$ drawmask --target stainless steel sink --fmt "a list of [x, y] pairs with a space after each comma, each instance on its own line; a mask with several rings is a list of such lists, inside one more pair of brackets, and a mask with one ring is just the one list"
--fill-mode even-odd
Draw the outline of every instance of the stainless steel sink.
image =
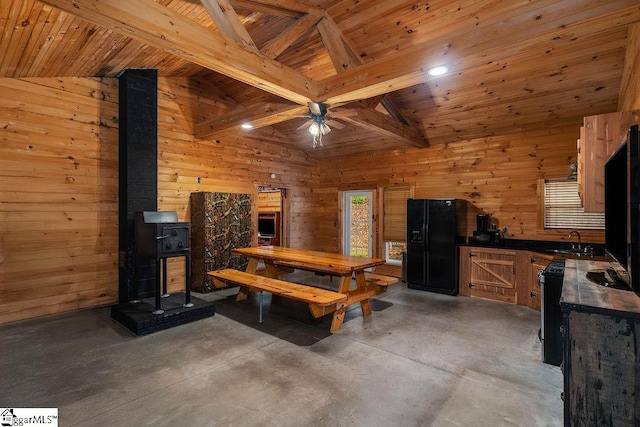
[[572, 257], [590, 258], [594, 258], [594, 254], [592, 250], [587, 252], [574, 250], [570, 249], [554, 249], [550, 252], [560, 255], [566, 255]]
[[563, 254], [567, 254], [579, 256], [584, 255], [580, 252], [575, 251], [568, 249], [555, 249], [551, 251], [554, 253]]

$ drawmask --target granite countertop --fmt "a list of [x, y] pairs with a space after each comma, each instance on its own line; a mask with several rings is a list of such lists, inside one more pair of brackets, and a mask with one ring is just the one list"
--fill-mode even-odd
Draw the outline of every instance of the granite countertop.
[[[501, 239], [499, 243], [476, 242], [473, 238], [469, 238], [468, 242], [461, 244], [462, 246], [466, 246], [490, 248], [520, 250], [525, 250], [562, 256], [562, 258], [577, 258], [579, 257], [571, 252], [571, 243], [567, 242], [532, 240], [510, 239]], [[606, 260], [605, 256], [604, 245], [600, 243], [581, 242], [583, 247], [590, 246], [593, 250], [593, 255], [580, 255], [581, 258], [585, 258], [602, 261]]]
[[[563, 287], [560, 302], [563, 310], [569, 308], [576, 309], [586, 309], [608, 313], [616, 313], [628, 316], [640, 318], [640, 297], [632, 291], [612, 288], [596, 284], [586, 277], [587, 272], [595, 270], [604, 270], [615, 267], [615, 263], [580, 259], [566, 259], [565, 264]], [[619, 265], [616, 269], [620, 269]]]

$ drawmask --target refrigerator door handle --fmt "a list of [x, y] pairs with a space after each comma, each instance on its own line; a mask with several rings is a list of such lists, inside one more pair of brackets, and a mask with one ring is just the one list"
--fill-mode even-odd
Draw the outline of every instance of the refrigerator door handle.
[[428, 243], [429, 231], [429, 227], [428, 223], [423, 225], [423, 243], [424, 251], [427, 252], [428, 250], [429, 245]]

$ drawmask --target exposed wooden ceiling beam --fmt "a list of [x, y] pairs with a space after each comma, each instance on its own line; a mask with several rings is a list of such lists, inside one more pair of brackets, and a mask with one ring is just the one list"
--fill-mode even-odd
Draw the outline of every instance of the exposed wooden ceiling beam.
[[228, 0], [200, 0], [205, 9], [221, 33], [228, 38], [254, 51], [258, 51], [257, 47]]
[[197, 25], [190, 19], [151, 0], [111, 0], [107, 1], [93, 0], [41, 0], [45, 3], [113, 31], [166, 51], [204, 67], [299, 104], [305, 105], [310, 101], [315, 100], [316, 82], [289, 68], [275, 61], [236, 43], [230, 43], [225, 37], [210, 30], [203, 26]]
[[317, 27], [324, 45], [328, 52], [334, 66], [338, 74], [347, 69], [352, 67], [353, 61], [340, 35], [342, 33], [334, 31], [336, 26], [331, 24], [327, 18], [323, 18], [318, 22]]
[[[242, 123], [251, 123], [255, 129], [289, 120], [297, 114], [304, 114], [308, 110], [303, 107], [269, 103], [237, 108], [229, 113], [195, 126], [195, 134], [197, 138], [209, 138], [213, 136], [220, 136], [230, 133], [239, 131]], [[418, 131], [407, 125], [405, 121], [398, 121], [395, 116], [387, 117], [375, 111], [365, 112], [361, 110], [367, 106], [363, 103], [356, 113], [350, 115], [352, 123], [360, 127], [375, 131], [402, 141], [414, 146], [423, 147], [428, 145], [425, 138], [421, 136]], [[350, 53], [347, 45], [343, 42], [342, 33], [332, 20], [326, 17], [321, 19], [316, 15], [308, 15], [297, 20], [316, 23], [319, 19], [318, 29], [338, 72], [362, 63]], [[343, 118], [340, 113], [340, 109], [332, 110], [331, 114]], [[394, 119], [398, 123], [391, 123]], [[371, 123], [365, 123], [370, 119]]]
[[304, 34], [312, 28], [322, 17], [321, 15], [311, 14], [307, 14], [302, 17], [297, 19], [297, 21], [284, 32], [262, 47], [262, 51], [265, 56], [272, 59], [276, 58]]
[[[257, 129], [290, 120], [293, 115], [307, 113], [307, 107], [282, 105], [280, 109], [270, 102], [266, 104], [258, 104], [234, 110], [229, 113], [204, 122], [195, 126], [195, 137], [200, 138], [208, 138], [240, 130], [241, 123], [251, 123], [254, 129]], [[301, 17], [286, 31], [263, 47], [263, 55], [269, 58], [274, 59], [300, 37], [308, 31], [323, 17], [319, 14], [306, 14]], [[244, 7], [250, 7], [256, 2], [235, 2], [244, 3]]]
[[[234, 110], [229, 113], [204, 122], [195, 126], [195, 137], [203, 139], [238, 131], [243, 123], [251, 123], [253, 130], [269, 126], [289, 120], [296, 114], [303, 114], [307, 112], [308, 108], [297, 105], [283, 106], [283, 109], [275, 108], [273, 103], [257, 103], [246, 108]], [[263, 54], [268, 57], [275, 58], [299, 37], [307, 31], [320, 20], [321, 16], [308, 14], [301, 18], [286, 32], [276, 39], [264, 49]]]
[[253, 1], [245, 0], [232, 0], [232, 4], [237, 8], [239, 7], [256, 12], [262, 13], [270, 15], [285, 17], [296, 19], [300, 17], [303, 13], [292, 10], [271, 5], [264, 4]]
[[204, 139], [242, 131], [241, 126], [244, 123], [249, 123], [255, 128], [260, 128], [282, 122], [290, 119], [298, 114], [302, 115], [308, 111], [308, 107], [293, 104], [277, 103], [272, 102], [262, 103], [244, 105], [235, 109], [227, 114], [213, 118], [214, 119], [196, 125], [194, 131], [195, 137], [199, 139]]
[[400, 141], [413, 146], [421, 148], [427, 147], [428, 143], [420, 133], [414, 128], [404, 124], [396, 120], [390, 116], [365, 107], [366, 108], [355, 108], [357, 111], [357, 115], [340, 116], [340, 119], [354, 125], [383, 135]]
[[[329, 55], [338, 74], [348, 69], [352, 69], [357, 66], [363, 64], [362, 60], [355, 52], [339, 27], [331, 18], [327, 16], [320, 21], [317, 26], [324, 44], [328, 51]], [[371, 102], [363, 101], [360, 104], [373, 110], [381, 103], [390, 116], [399, 123], [398, 129], [402, 129], [402, 135], [400, 139], [407, 142], [412, 145], [417, 146], [424, 147], [429, 145], [425, 134], [418, 129], [410, 124], [402, 115], [392, 100], [390, 92], [386, 94], [377, 96]], [[377, 110], [370, 114], [360, 114], [355, 120], [359, 123], [353, 123], [361, 127], [365, 127], [361, 121], [365, 121], [370, 117], [374, 119], [369, 129], [376, 130], [380, 129], [384, 134], [397, 130], [391, 126], [381, 126], [380, 123], [386, 123], [386, 120], [382, 120], [378, 115]], [[409, 138], [404, 137], [408, 134], [413, 135]], [[411, 128], [410, 132], [404, 128]]]
[[393, 93], [388, 93], [383, 96], [380, 102], [384, 108], [392, 117], [401, 122], [408, 125], [409, 124], [400, 111], [395, 103], [393, 99]]
[[325, 11], [319, 8], [307, 5], [303, 2], [295, 0], [279, 0], [275, 1], [271, 0], [232, 0], [233, 3], [248, 9], [253, 10], [260, 11], [278, 16], [296, 17], [293, 13], [304, 14], [324, 15]]
[[368, 107], [368, 108], [375, 109], [379, 107], [381, 103], [383, 98], [388, 95], [378, 95], [378, 96], [366, 99], [359, 101], [359, 103]]
[[537, 37], [552, 38], [554, 32], [560, 35], [565, 34], [571, 30], [572, 26], [591, 20], [610, 19], [608, 15], [619, 14], [618, 25], [627, 25], [638, 20], [638, 0], [608, 1], [594, 6], [589, 0], [578, 0], [569, 4], [562, 2], [548, 2], [538, 8], [529, 10], [526, 14], [521, 10], [512, 10], [514, 19], [508, 19], [503, 15], [492, 18], [474, 30], [445, 37], [406, 49], [397, 54], [371, 62], [319, 82], [319, 100], [332, 105], [339, 105], [387, 93], [434, 80], [427, 72], [430, 67], [446, 64], [450, 69], [450, 74], [454, 74], [468, 67], [485, 61], [489, 51], [493, 51], [492, 59], [505, 58], [518, 53], [523, 49], [522, 43], [533, 43]]

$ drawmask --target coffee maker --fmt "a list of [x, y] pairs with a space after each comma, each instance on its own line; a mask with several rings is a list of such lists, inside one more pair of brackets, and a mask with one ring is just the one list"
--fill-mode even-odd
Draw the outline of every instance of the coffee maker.
[[477, 226], [475, 231], [473, 231], [473, 237], [476, 243], [496, 244], [500, 244], [500, 232], [495, 229], [495, 224], [491, 224], [490, 214], [486, 213], [480, 213], [476, 215]]

